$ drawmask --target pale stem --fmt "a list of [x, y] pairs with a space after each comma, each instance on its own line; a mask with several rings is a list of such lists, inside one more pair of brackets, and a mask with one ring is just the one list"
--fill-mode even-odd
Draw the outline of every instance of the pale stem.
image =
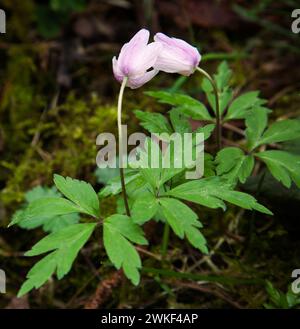
[[197, 67], [196, 70], [206, 77], [210, 82], [213, 88], [214, 93], [215, 95], [216, 115], [216, 125], [217, 133], [216, 137], [217, 141], [217, 149], [220, 150], [221, 148], [221, 136], [222, 132], [220, 111], [219, 106], [219, 102], [218, 89], [216, 84], [212, 77], [205, 71], [199, 67]]
[[122, 122], [122, 104], [124, 92], [126, 85], [127, 81], [127, 77], [125, 77], [122, 82], [120, 89], [118, 100], [118, 128], [119, 148], [119, 165], [120, 175], [122, 190], [123, 198], [127, 216], [130, 216], [130, 211], [127, 198], [125, 182], [124, 174], [123, 161], [123, 143]]

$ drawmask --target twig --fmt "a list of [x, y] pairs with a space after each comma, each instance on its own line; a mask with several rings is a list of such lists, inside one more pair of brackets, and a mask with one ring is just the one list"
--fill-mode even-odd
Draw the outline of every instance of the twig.
[[168, 282], [171, 284], [175, 284], [178, 286], [195, 290], [206, 293], [214, 295], [225, 301], [234, 307], [238, 309], [242, 309], [243, 307], [238, 303], [232, 300], [226, 295], [220, 291], [206, 287], [200, 286], [198, 284], [186, 282], [179, 281], [171, 282], [172, 281]]

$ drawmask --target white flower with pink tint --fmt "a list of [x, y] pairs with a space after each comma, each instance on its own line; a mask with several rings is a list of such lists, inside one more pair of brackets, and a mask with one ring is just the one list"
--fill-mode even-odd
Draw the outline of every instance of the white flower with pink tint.
[[193, 73], [201, 60], [201, 56], [197, 49], [186, 42], [180, 39], [175, 38], [171, 38], [162, 33], [157, 33], [154, 38], [156, 44], [160, 44], [162, 48], [157, 59], [153, 68], [159, 71], [163, 71], [169, 73], [178, 73], [183, 75], [188, 76]]
[[126, 76], [127, 80], [126, 86], [127, 86], [133, 89], [138, 88], [153, 78], [159, 71], [153, 68], [153, 67], [162, 48], [161, 44], [154, 42], [148, 44], [150, 34], [148, 30], [144, 29], [139, 30], [128, 43], [124, 44], [117, 59], [115, 56], [112, 60], [114, 77], [121, 83]]

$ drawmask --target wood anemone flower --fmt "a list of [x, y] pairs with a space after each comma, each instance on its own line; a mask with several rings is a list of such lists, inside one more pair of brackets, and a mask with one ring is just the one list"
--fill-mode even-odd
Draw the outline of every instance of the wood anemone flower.
[[126, 85], [127, 86], [133, 89], [139, 88], [153, 78], [159, 71], [153, 68], [153, 67], [162, 48], [161, 44], [154, 42], [148, 44], [150, 34], [148, 30], [142, 29], [138, 32], [137, 32], [129, 42], [123, 45], [118, 58], [113, 57], [112, 61], [113, 67], [113, 72], [116, 79], [117, 79], [121, 84], [126, 76], [127, 80]]

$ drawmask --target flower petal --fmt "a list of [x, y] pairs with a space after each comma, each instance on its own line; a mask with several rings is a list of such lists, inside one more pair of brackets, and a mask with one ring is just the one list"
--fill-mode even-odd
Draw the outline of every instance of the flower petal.
[[124, 77], [124, 76], [120, 69], [119, 70], [118, 62], [115, 56], [114, 56], [112, 60], [113, 72], [115, 77], [117, 81], [122, 82]]
[[128, 79], [127, 86], [131, 88], [131, 89], [135, 89], [140, 87], [152, 79], [159, 71], [157, 70], [150, 70], [152, 71], [145, 72], [143, 75], [137, 76], [133, 78], [131, 77]]
[[119, 67], [123, 74], [127, 76], [129, 75], [131, 70], [134, 68], [135, 62], [136, 57], [138, 57], [140, 52], [146, 47], [149, 39], [150, 34], [148, 30], [144, 29], [141, 29], [140, 31], [136, 33], [130, 41], [123, 46], [120, 52], [120, 54], [118, 58]]
[[159, 55], [163, 48], [161, 44], [156, 42], [152, 42], [139, 52], [136, 57], [131, 70], [130, 72], [133, 76], [137, 75], [141, 75], [145, 73], [149, 68], [153, 67]]
[[168, 73], [173, 73], [190, 72], [189, 75], [194, 70], [193, 66], [186, 56], [186, 54], [182, 52], [182, 50], [174, 48], [168, 46], [164, 46], [164, 47], [157, 59], [157, 60], [154, 65], [154, 68]]
[[155, 68], [169, 73], [180, 73], [184, 75], [189, 75], [194, 72], [200, 61], [201, 56], [197, 49], [186, 42], [180, 39], [175, 38], [171, 38], [162, 33], [157, 33], [154, 37], [155, 42], [162, 44], [164, 48], [158, 57]]

